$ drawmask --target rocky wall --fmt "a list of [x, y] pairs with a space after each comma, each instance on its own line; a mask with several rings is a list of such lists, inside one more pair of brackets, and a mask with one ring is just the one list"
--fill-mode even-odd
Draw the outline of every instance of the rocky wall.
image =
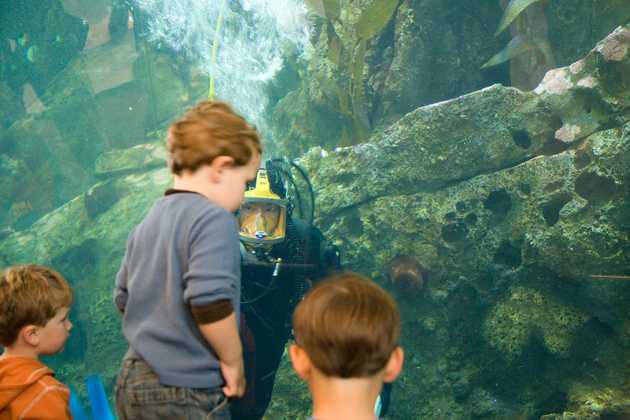
[[[548, 66], [535, 71], [537, 80], [531, 80], [531, 69], [518, 62], [482, 69], [483, 64], [508, 44], [511, 35], [494, 35], [503, 10], [500, 0], [468, 1], [390, 0], [381, 2], [364, 2], [331, 1], [326, 4], [337, 4], [339, 9], [313, 11], [312, 43], [313, 49], [304, 60], [290, 63], [299, 75], [298, 87], [291, 85], [272, 110], [273, 127], [271, 135], [282, 151], [292, 157], [297, 157], [314, 145], [330, 148], [362, 142], [420, 106], [459, 96], [496, 83], [511, 85], [510, 77], [529, 81], [523, 85], [536, 86]], [[568, 65], [585, 55], [592, 46], [617, 26], [626, 23], [630, 17], [630, 6], [623, 0], [556, 0], [535, 5], [541, 12], [529, 24], [547, 19], [544, 42], [547, 61], [559, 67]], [[383, 20], [362, 18], [380, 7]], [[370, 33], [362, 22], [369, 22], [375, 30]], [[391, 19], [385, 12], [392, 10]], [[516, 80], [516, 87], [524, 84]]]
[[[398, 295], [403, 315], [403, 345], [408, 352], [405, 373], [394, 386], [392, 418], [534, 418], [563, 415], [597, 419], [626, 415], [630, 337], [630, 283], [590, 275], [626, 274], [630, 263], [630, 164], [630, 136], [627, 75], [629, 55], [630, 28], [622, 27], [600, 43], [589, 55], [572, 66], [551, 72], [536, 92], [526, 93], [498, 86], [416, 110], [363, 145], [334, 150], [314, 149], [302, 159], [317, 191], [320, 208], [318, 224], [341, 249], [345, 266], [373, 277]], [[34, 261], [53, 266], [67, 276], [77, 292], [76, 327], [66, 354], [52, 362], [63, 380], [79, 384], [89, 371], [100, 371], [111, 388], [124, 348], [119, 318], [111, 301], [112, 283], [121, 260], [127, 235], [170, 182], [158, 133], [150, 143], [94, 156], [92, 170], [99, 181], [22, 231], [10, 233], [0, 238], [0, 266]], [[279, 418], [304, 418], [308, 409], [304, 387], [298, 389], [286, 363], [282, 366], [272, 412]], [[400, 254], [418, 261], [424, 280], [414, 293], [401, 293], [386, 275], [393, 259]]]
[[47, 85], [37, 98], [40, 108], [28, 112], [20, 111], [21, 101], [4, 84], [0, 84], [0, 100], [16, 112], [2, 111], [3, 125], [0, 129], [0, 193], [5, 198], [0, 209], [0, 223], [8, 232], [25, 229], [38, 219], [89, 188], [99, 176], [95, 171], [96, 158], [107, 152], [121, 150], [156, 139], [152, 130], [162, 129], [195, 99], [205, 94], [207, 79], [201, 74], [188, 74], [191, 70], [162, 51], [150, 48], [125, 27], [125, 32], [114, 41], [78, 53]]
[[[313, 177], [320, 205], [319, 223], [341, 249], [346, 266], [373, 277], [397, 294], [403, 311], [403, 344], [407, 347], [408, 362], [394, 394], [394, 417], [430, 417], [442, 412], [461, 418], [536, 418], [557, 413], [592, 419], [627, 414], [628, 367], [630, 283], [596, 275], [626, 274], [630, 263], [630, 174], [628, 162], [630, 143], [627, 73], [630, 27], [620, 27], [582, 60], [569, 67], [550, 72], [536, 91], [528, 94], [498, 86], [412, 112], [366, 144], [331, 151], [315, 148], [301, 160]], [[413, 294], [387, 276], [400, 255], [416, 260], [423, 279]]]
[[82, 384], [89, 373], [98, 372], [102, 377], [107, 388], [111, 392], [126, 346], [121, 330], [120, 317], [114, 306], [112, 298], [113, 282], [121, 262], [129, 232], [142, 218], [153, 202], [170, 185], [171, 177], [162, 160], [161, 168], [114, 178], [95, 184], [88, 190], [42, 218], [27, 229], [13, 234], [0, 242], [0, 265], [4, 267], [15, 264], [35, 262], [53, 267], [68, 279], [75, 292], [75, 299], [71, 315], [74, 325], [70, 339], [63, 354], [49, 361], [62, 381], [77, 385]]

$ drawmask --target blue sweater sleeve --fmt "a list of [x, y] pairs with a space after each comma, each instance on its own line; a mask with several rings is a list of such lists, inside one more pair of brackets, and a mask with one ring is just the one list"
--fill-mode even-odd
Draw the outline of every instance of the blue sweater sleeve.
[[127, 260], [132, 248], [134, 228], [128, 237], [126, 249], [124, 257], [116, 277], [114, 292], [114, 303], [120, 312], [124, 312], [128, 298], [127, 281], [128, 283], [128, 273]]
[[183, 276], [184, 282], [184, 299], [190, 306], [198, 306], [225, 299], [233, 300], [236, 294], [237, 281], [240, 276], [240, 261], [238, 229], [235, 217], [230, 213], [222, 209], [214, 208], [203, 213], [192, 225], [189, 235], [188, 266]]

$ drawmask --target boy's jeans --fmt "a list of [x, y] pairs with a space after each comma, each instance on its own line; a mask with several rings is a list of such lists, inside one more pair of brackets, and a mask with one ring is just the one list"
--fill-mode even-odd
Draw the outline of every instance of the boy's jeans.
[[220, 388], [214, 389], [200, 389], [173, 387], [160, 384], [157, 376], [143, 360], [135, 359], [125, 359], [119, 374], [116, 386], [116, 409], [119, 420], [146, 420], [165, 419], [190, 420], [231, 420], [228, 400]]

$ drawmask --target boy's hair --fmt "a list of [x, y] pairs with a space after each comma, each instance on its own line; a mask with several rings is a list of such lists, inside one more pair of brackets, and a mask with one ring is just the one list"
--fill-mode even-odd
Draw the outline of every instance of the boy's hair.
[[46, 267], [37, 265], [19, 265], [7, 269], [0, 278], [0, 345], [7, 347], [14, 344], [21, 329], [28, 325], [45, 326], [47, 322], [55, 316], [59, 309], [70, 306], [73, 299], [72, 289], [63, 277], [58, 273]]
[[317, 284], [298, 305], [293, 316], [293, 325], [296, 344], [304, 349], [314, 366], [324, 374], [331, 377], [352, 378], [371, 377], [386, 367], [392, 353], [399, 344], [400, 326], [400, 315], [394, 299], [377, 284], [358, 274], [347, 272], [332, 277]]
[[184, 116], [175, 122], [169, 127], [167, 145], [169, 157], [169, 167], [172, 173], [179, 176], [185, 170], [194, 172], [203, 165], [210, 164], [217, 156], [228, 156], [233, 158], [236, 166], [242, 166], [247, 165], [251, 158], [254, 150], [261, 154], [262, 150], [260, 139], [255, 127], [249, 124], [226, 103], [213, 101], [202, 101], [184, 114]]

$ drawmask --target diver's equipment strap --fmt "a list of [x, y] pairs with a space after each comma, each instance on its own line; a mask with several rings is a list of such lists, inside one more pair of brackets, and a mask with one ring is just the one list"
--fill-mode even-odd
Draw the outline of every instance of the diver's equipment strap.
[[270, 282], [266, 285], [257, 284], [262, 291], [255, 297], [245, 300], [241, 299], [241, 305], [250, 305], [262, 299], [266, 296], [272, 291], [276, 290], [280, 271], [280, 267], [283, 261], [282, 258], [278, 258], [266, 264], [268, 264], [274, 267], [272, 276]]

